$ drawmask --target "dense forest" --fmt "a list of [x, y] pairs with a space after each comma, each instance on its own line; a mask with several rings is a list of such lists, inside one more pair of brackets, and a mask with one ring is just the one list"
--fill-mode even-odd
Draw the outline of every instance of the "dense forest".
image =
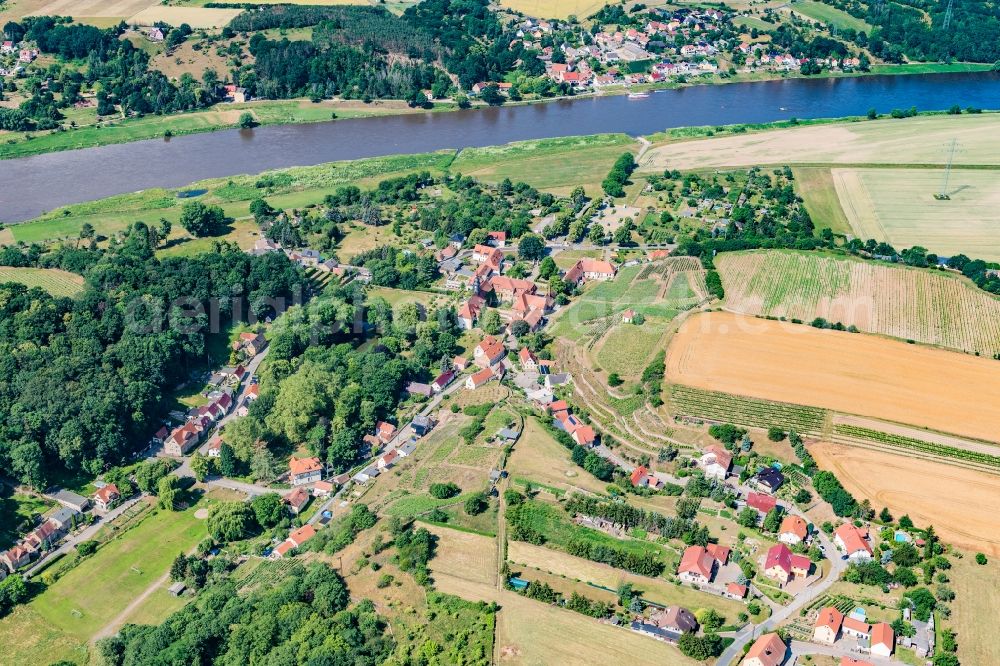
[[[121, 461], [140, 444], [144, 446], [164, 415], [167, 394], [196, 370], [204, 370], [210, 301], [218, 303], [221, 322], [232, 316], [235, 307], [261, 315], [274, 314], [268, 299], [291, 299], [302, 290], [303, 275], [282, 253], [253, 258], [235, 247], [223, 246], [219, 252], [188, 258], [157, 259], [154, 255], [155, 231], [141, 222], [131, 226], [122, 242], [106, 252], [74, 251], [58, 253], [37, 265], [87, 266], [85, 289], [76, 299], [54, 297], [43, 291], [14, 283], [0, 284], [0, 412], [5, 415], [0, 427], [0, 471], [32, 486], [44, 486], [56, 470], [83, 470], [93, 474]], [[16, 259], [17, 250], [6, 250], [3, 259]]]
[[[951, 59], [961, 61], [992, 63], [1000, 60], [1000, 5], [984, 0], [955, 0], [951, 3], [934, 0], [905, 0], [862, 4], [859, 0], [823, 0], [864, 20], [877, 27], [868, 35], [851, 35], [859, 45], [868, 47], [872, 54], [891, 62], [900, 62], [905, 54], [908, 59], [945, 61]], [[949, 5], [953, 10], [947, 29], [944, 25]]]
[[192, 602], [157, 626], [126, 625], [117, 636], [99, 641], [98, 651], [107, 666], [146, 666], [176, 664], [308, 664], [314, 666], [371, 666], [382, 663], [392, 654], [394, 643], [371, 602], [365, 599], [351, 609], [349, 592], [339, 574], [322, 562], [297, 566], [275, 586], [259, 589], [248, 595], [239, 595], [234, 584], [228, 581], [207, 588]]

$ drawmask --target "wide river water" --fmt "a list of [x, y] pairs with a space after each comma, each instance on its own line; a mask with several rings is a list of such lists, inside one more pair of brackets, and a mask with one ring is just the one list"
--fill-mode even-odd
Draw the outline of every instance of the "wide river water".
[[872, 106], [882, 113], [913, 106], [921, 110], [940, 110], [955, 105], [1000, 109], [1000, 73], [912, 75], [822, 79], [800, 79], [693, 87], [657, 92], [640, 101], [621, 96], [591, 97], [531, 105], [358, 119], [347, 119], [311, 124], [266, 126], [250, 130], [229, 130], [75, 150], [0, 161], [0, 222], [23, 221], [62, 205], [155, 187], [179, 187], [204, 178], [259, 172], [275, 168], [377, 156], [500, 144], [516, 140], [612, 132], [640, 135], [682, 126], [766, 122], [790, 118], [836, 117], [863, 114]]

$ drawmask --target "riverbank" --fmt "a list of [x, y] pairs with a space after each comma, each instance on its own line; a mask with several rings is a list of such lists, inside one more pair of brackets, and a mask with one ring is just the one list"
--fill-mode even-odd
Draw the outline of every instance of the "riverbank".
[[[174, 137], [237, 128], [240, 114], [250, 112], [259, 126], [304, 124], [346, 119], [453, 111], [458, 110], [458, 105], [450, 101], [437, 101], [431, 109], [411, 108], [403, 100], [379, 100], [367, 103], [357, 100], [328, 100], [313, 102], [307, 99], [261, 100], [240, 104], [220, 104], [206, 110], [162, 116], [110, 120], [98, 122], [93, 108], [67, 110], [66, 122], [76, 123], [71, 129], [54, 131], [44, 134], [28, 132], [0, 132], [0, 160], [138, 141], [170, 136]], [[805, 76], [797, 72], [762, 72], [742, 74], [724, 78], [717, 74], [704, 76], [682, 83], [645, 84], [631, 87], [616, 86], [577, 95], [506, 102], [505, 106], [536, 105], [572, 99], [583, 99], [626, 94], [633, 91], [649, 91], [794, 79], [822, 80], [884, 75], [894, 76], [980, 72], [992, 70], [993, 65], [976, 63], [916, 63], [901, 65], [874, 65], [871, 72], [827, 73], [822, 76]], [[486, 106], [478, 103], [472, 108]]]

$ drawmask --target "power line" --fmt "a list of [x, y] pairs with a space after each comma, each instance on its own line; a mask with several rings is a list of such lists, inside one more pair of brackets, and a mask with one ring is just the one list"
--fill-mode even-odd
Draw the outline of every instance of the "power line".
[[949, 0], [948, 3], [945, 16], [942, 27], [945, 31], [949, 28], [952, 18], [953, 14], [953, 0]]
[[957, 140], [953, 138], [947, 148], [948, 152], [948, 157], [945, 169], [940, 193], [935, 195], [935, 199], [940, 200], [949, 200], [950, 198], [948, 187], [955, 153], [957, 148]]

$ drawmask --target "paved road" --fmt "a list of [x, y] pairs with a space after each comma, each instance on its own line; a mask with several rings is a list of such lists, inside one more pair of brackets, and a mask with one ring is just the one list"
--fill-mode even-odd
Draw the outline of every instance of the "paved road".
[[107, 513], [98, 521], [80, 531], [65, 538], [59, 547], [47, 553], [45, 557], [41, 558], [22, 571], [23, 575], [27, 578], [51, 558], [60, 554], [69, 554], [78, 543], [92, 539], [103, 525], [112, 521], [142, 499], [142, 494], [126, 501]]
[[[742, 655], [744, 644], [772, 630], [823, 593], [840, 578], [841, 573], [847, 568], [847, 562], [840, 559], [839, 552], [823, 531], [818, 531], [815, 536], [824, 549], [831, 564], [830, 570], [823, 580], [807, 588], [794, 597], [788, 606], [777, 606], [765, 597], [762, 598], [772, 607], [772, 615], [760, 625], [750, 625], [734, 635], [734, 641], [720, 656], [716, 663], [720, 666], [728, 666], [733, 663], [737, 656]], [[805, 517], [794, 505], [787, 504], [786, 508], [789, 513]]]

